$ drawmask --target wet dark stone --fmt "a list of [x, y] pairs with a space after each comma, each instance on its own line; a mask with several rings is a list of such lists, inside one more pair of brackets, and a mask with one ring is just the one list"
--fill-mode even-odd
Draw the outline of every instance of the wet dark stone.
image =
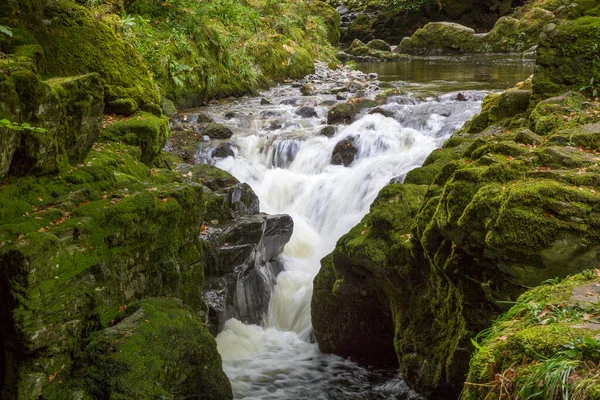
[[377, 107], [369, 112], [369, 114], [380, 114], [386, 116], [384, 117], [388, 117], [393, 118], [394, 114], [394, 112], [393, 111], [384, 109], [380, 107]]
[[233, 146], [229, 143], [221, 143], [216, 147], [212, 150], [211, 155], [212, 158], [219, 158], [234, 157]]
[[316, 111], [313, 107], [308, 106], [304, 106], [296, 110], [296, 114], [305, 118], [314, 118], [318, 117], [318, 115]]
[[333, 150], [331, 160], [331, 164], [336, 165], [342, 165], [347, 167], [349, 165], [353, 162], [358, 152], [358, 149], [355, 145], [355, 137], [348, 137], [337, 143]]
[[297, 104], [298, 100], [297, 98], [293, 98], [291, 99], [287, 99], [280, 102], [279, 104], [284, 105], [290, 105], [295, 106]]
[[330, 138], [334, 136], [336, 132], [334, 127], [330, 125], [328, 125], [321, 129], [322, 130], [318, 133], [322, 136], [328, 137]]

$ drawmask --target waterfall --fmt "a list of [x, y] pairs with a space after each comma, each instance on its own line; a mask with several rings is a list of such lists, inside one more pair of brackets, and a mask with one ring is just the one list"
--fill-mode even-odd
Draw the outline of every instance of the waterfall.
[[[237, 133], [232, 139], [233, 156], [222, 159], [203, 158], [252, 186], [260, 200], [261, 211], [272, 214], [288, 213], [294, 219], [294, 231], [282, 257], [285, 269], [278, 277], [262, 326], [246, 325], [234, 319], [227, 321], [217, 340], [225, 370], [230, 378], [236, 398], [253, 399], [343, 399], [386, 398], [404, 393], [404, 399], [416, 396], [397, 376], [378, 375], [339, 357], [321, 354], [312, 337], [310, 309], [312, 282], [320, 267], [320, 259], [332, 251], [337, 240], [360, 221], [381, 189], [392, 179], [402, 179], [408, 171], [421, 165], [427, 156], [479, 110], [484, 92], [471, 91], [467, 101], [456, 101], [457, 93], [420, 98], [410, 93], [393, 97], [384, 107], [390, 117], [379, 114], [365, 114], [349, 125], [336, 127], [336, 133], [332, 138], [319, 135], [328, 108], [320, 105], [324, 98], [316, 96], [265, 106], [258, 105], [259, 99], [247, 99], [228, 106], [229, 113], [233, 108], [236, 118], [224, 120]], [[332, 153], [337, 144], [349, 138], [356, 149], [354, 160], [347, 166], [331, 164]], [[301, 105], [313, 106], [317, 115], [310, 118], [301, 117], [296, 112]], [[284, 100], [298, 92], [274, 89], [266, 95]], [[216, 105], [211, 111], [218, 121], [225, 109]]]

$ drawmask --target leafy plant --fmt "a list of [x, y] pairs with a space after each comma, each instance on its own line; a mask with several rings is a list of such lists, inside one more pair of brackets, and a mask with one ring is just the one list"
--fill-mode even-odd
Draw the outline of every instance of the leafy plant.
[[12, 31], [8, 26], [0, 25], [0, 33], [1, 33], [10, 37], [14, 36]]
[[6, 119], [2, 119], [0, 122], [0, 128], [7, 128], [16, 131], [25, 131], [25, 130], [39, 133], [43, 133], [47, 132], [47, 129], [38, 127], [34, 127], [30, 124], [26, 122], [20, 124], [10, 120]]
[[589, 83], [580, 88], [580, 91], [585, 92], [583, 91], [588, 91], [591, 93], [592, 97], [597, 97], [598, 93], [597, 85], [596, 85], [594, 81], [594, 77], [592, 77]]

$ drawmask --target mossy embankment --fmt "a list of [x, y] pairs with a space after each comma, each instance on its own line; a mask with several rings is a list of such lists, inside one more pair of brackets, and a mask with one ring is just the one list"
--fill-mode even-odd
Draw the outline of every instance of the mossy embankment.
[[[595, 97], [597, 89], [591, 81], [600, 71], [589, 42], [595, 40], [600, 18], [569, 13], [573, 18], [549, 22], [548, 37], [540, 42], [537, 67], [533, 78], [503, 93], [486, 96], [480, 113], [427, 158], [423, 166], [408, 173], [403, 184], [392, 183], [381, 191], [366, 218], [339, 241], [333, 253], [322, 260], [322, 268], [314, 282], [312, 317], [316, 338], [323, 351], [338, 353], [374, 365], [398, 365], [403, 377], [416, 389], [429, 397], [458, 398], [469, 373], [473, 383], [489, 385], [488, 367], [501, 374], [515, 362], [520, 349], [510, 344], [528, 346], [527, 355], [541, 350], [533, 343], [505, 340], [500, 357], [507, 351], [514, 355], [482, 366], [483, 349], [468, 366], [475, 347], [471, 341], [526, 290], [547, 280], [574, 274], [598, 266], [600, 245], [600, 158], [599, 149], [600, 105]], [[585, 379], [595, 376], [579, 371], [571, 375], [569, 384], [585, 386]], [[572, 362], [583, 368], [590, 359], [575, 354]], [[550, 359], [556, 346], [539, 353]], [[552, 62], [548, 55], [552, 53], [561, 64]]]
[[374, 39], [382, 39], [394, 44], [399, 43], [403, 37], [409, 36], [429, 22], [438, 22], [442, 21], [458, 23], [475, 29], [479, 32], [490, 30], [498, 19], [511, 13], [514, 8], [524, 4], [523, 0], [407, 0], [399, 1], [377, 0], [329, 0], [328, 2], [336, 7], [341, 5], [348, 8], [352, 13], [359, 13], [358, 18], [345, 20], [350, 24], [342, 33], [342, 42], [349, 43], [356, 38], [365, 42]]
[[105, 86], [107, 109], [116, 112], [123, 110], [123, 99], [130, 104], [124, 109], [150, 111], [168, 99], [180, 106], [198, 105], [210, 99], [248, 94], [261, 87], [291, 78], [298, 78], [313, 72], [315, 59], [334, 62], [334, 47], [339, 39], [339, 14], [324, 2], [263, 1], [241, 2], [226, 0], [203, 2], [184, 0], [165, 2], [156, 0], [79, 2], [64, 0], [50, 3], [41, 1], [23, 2], [10, 1], [3, 5], [0, 23], [13, 29], [13, 37], [2, 37], [0, 51], [18, 57], [30, 54], [43, 77], [68, 76], [98, 71]]
[[600, 399], [600, 371], [598, 365], [600, 358], [600, 327], [599, 323], [600, 309], [598, 298], [600, 294], [600, 269], [586, 271], [564, 280], [558, 279], [551, 280], [536, 288], [524, 293], [507, 313], [498, 318], [490, 328], [483, 331], [473, 340], [477, 343], [477, 349], [470, 363], [469, 373], [463, 392], [462, 399], [475, 399], [491, 397], [502, 399], [553, 398], [568, 398]]
[[429, 23], [410, 36], [403, 39], [399, 46], [402, 51], [411, 54], [445, 54], [482, 53], [525, 53], [530, 58], [535, 58], [534, 46], [552, 36], [558, 21], [566, 19], [571, 20], [586, 16], [598, 16], [599, 12], [596, 2], [592, 1], [574, 3], [566, 1], [534, 1], [529, 1], [497, 20], [493, 27], [485, 33], [479, 33], [468, 27], [454, 23], [440, 22]]
[[[331, 44], [338, 40], [339, 21], [334, 9], [321, 2], [201, 2], [107, 1], [81, 2], [69, 1], [7, 1], [0, 4], [0, 172], [0, 395], [3, 399], [124, 398], [184, 398], [231, 399], [231, 387], [224, 373], [214, 340], [206, 327], [207, 307], [202, 298], [202, 287], [217, 261], [202, 236], [208, 230], [204, 221], [211, 221], [213, 230], [222, 228], [241, 215], [251, 214], [259, 222], [268, 218], [258, 214], [258, 200], [252, 191], [224, 172], [206, 165], [177, 168], [173, 156], [161, 152], [171, 132], [163, 110], [174, 110], [169, 98], [181, 104], [199, 104], [211, 98], [244, 94], [264, 85], [311, 73], [316, 57], [333, 61]], [[287, 240], [283, 233], [277, 239], [281, 249]], [[232, 190], [245, 193], [233, 198]]]

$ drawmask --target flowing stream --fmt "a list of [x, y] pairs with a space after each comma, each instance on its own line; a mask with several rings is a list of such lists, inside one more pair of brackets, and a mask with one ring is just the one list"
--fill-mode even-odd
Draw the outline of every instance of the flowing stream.
[[[531, 75], [532, 66], [521, 61], [479, 57], [484, 60], [435, 58], [407, 63], [373, 64], [360, 66], [366, 72], [378, 72], [380, 80], [389, 80], [406, 90], [404, 94], [391, 97], [382, 108], [391, 112], [390, 117], [365, 113], [351, 125], [337, 126], [333, 138], [319, 135], [331, 103], [337, 97], [324, 90], [315, 96], [302, 96], [298, 88], [287, 85], [277, 87], [262, 94], [273, 104], [261, 105], [261, 97], [214, 104], [202, 110], [233, 129], [235, 134], [231, 141], [235, 157], [211, 160], [210, 147], [199, 151], [200, 160], [213, 163], [251, 186], [259, 197], [262, 211], [269, 213], [287, 213], [294, 218], [294, 233], [282, 256], [286, 268], [279, 276], [262, 326], [246, 325], [234, 319], [228, 321], [217, 339], [225, 370], [232, 383], [235, 397], [239, 399], [409, 399], [418, 398], [394, 371], [374, 371], [339, 357], [320, 353], [312, 335], [310, 309], [312, 282], [320, 267], [320, 259], [332, 251], [337, 240], [361, 220], [381, 188], [393, 179], [402, 180], [408, 171], [421, 165], [431, 151], [443, 144], [453, 132], [479, 111], [486, 91], [509, 87]], [[358, 152], [353, 163], [347, 167], [330, 164], [332, 151], [338, 142], [353, 136]], [[296, 114], [299, 106], [312, 106], [318, 115], [306, 118]], [[338, 83], [324, 81], [317, 88], [335, 87]]]

